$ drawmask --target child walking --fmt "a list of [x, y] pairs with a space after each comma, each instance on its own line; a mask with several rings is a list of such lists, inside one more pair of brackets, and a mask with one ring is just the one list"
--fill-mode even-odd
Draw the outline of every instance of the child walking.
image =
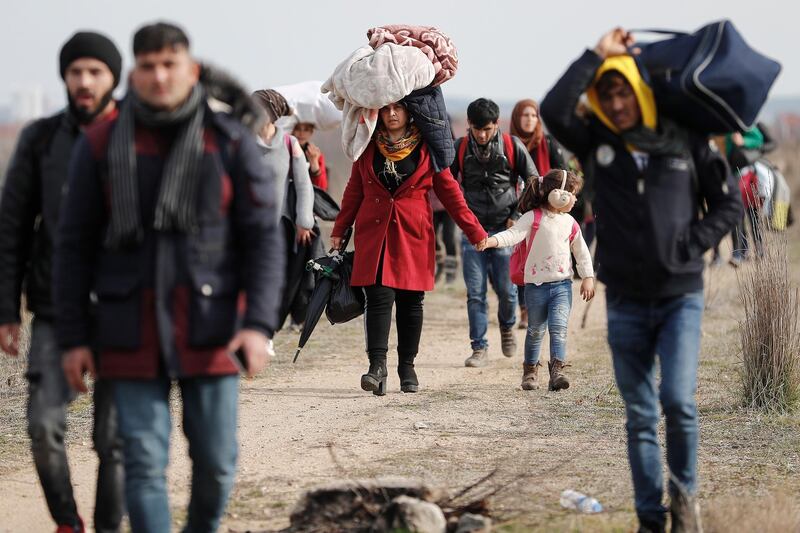
[[532, 177], [519, 202], [519, 211], [523, 214], [511, 228], [489, 237], [479, 249], [514, 246], [526, 239], [528, 256], [524, 260], [524, 287], [528, 318], [521, 389], [530, 390], [539, 389], [538, 374], [540, 349], [546, 329], [550, 331], [549, 390], [560, 390], [570, 387], [565, 373], [567, 325], [572, 303], [572, 254], [575, 258], [578, 272], [582, 279], [580, 293], [585, 302], [594, 297], [594, 275], [591, 255], [583, 238], [578, 224], [569, 213], [583, 184], [583, 179], [571, 171], [550, 170], [544, 177]]

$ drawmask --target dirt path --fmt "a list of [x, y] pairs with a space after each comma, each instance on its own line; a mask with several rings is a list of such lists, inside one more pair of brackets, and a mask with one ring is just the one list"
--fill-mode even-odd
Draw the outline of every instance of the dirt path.
[[[519, 349], [515, 359], [501, 357], [496, 319], [490, 325], [490, 367], [466, 370], [462, 362], [469, 354], [464, 288], [439, 290], [426, 296], [424, 332], [418, 365], [422, 390], [416, 395], [402, 394], [393, 367], [397, 357], [391, 348], [389, 394], [381, 399], [359, 390], [359, 376], [366, 368], [361, 321], [334, 327], [322, 324], [296, 364], [290, 363], [297, 335], [283, 332], [277, 340], [278, 357], [264, 377], [242, 384], [239, 432], [241, 447], [239, 474], [224, 525], [234, 531], [275, 529], [287, 526], [289, 512], [305, 488], [333, 480], [384, 475], [412, 475], [447, 488], [459, 488], [498, 467], [497, 485], [507, 486], [494, 500], [494, 511], [518, 524], [510, 531], [527, 531], [531, 528], [608, 530], [633, 527], [631, 494], [624, 439], [622, 405], [614, 388], [605, 338], [605, 316], [602, 290], [592, 305], [586, 329], [579, 329], [585, 304], [579, 301], [576, 284], [568, 345], [573, 387], [561, 393], [519, 390], [524, 332], [516, 329]], [[704, 440], [701, 450], [701, 478], [706, 488], [718, 493], [739, 485], [757, 491], [778, 485], [786, 478], [785, 464], [798, 464], [797, 426], [787, 425], [758, 429], [729, 421], [748, 417], [730, 407], [735, 381], [735, 357], [718, 340], [736, 335], [730, 310], [736, 298], [717, 298], [720, 302], [707, 320], [700, 398], [704, 429], [722, 432]], [[29, 457], [22, 451], [18, 467], [0, 478], [0, 531], [45, 531], [52, 528]], [[79, 506], [84, 516], [91, 514], [96, 463], [89, 445], [71, 441], [70, 455]], [[175, 523], [182, 522], [190, 478], [183, 437], [174, 438], [169, 483]], [[594, 517], [569, 515], [558, 507], [558, 494], [568, 487], [595, 494], [610, 512]], [[742, 450], [731, 450], [727, 443], [738, 438], [753, 440], [787, 458], [788, 463], [755, 466]], [[730, 288], [733, 277], [726, 273], [722, 287]]]
[[[508, 430], [522, 427], [523, 421], [507, 414], [508, 409], [523, 409], [530, 396], [518, 389], [524, 331], [518, 329], [519, 356], [508, 360], [499, 353], [499, 336], [495, 320], [490, 327], [491, 365], [483, 369], [465, 369], [462, 362], [469, 354], [465, 298], [462, 290], [450, 289], [427, 295], [425, 324], [418, 367], [423, 391], [416, 395], [401, 394], [397, 377], [390, 368], [390, 392], [380, 399], [358, 389], [359, 375], [364, 371], [363, 328], [360, 321], [342, 326], [321, 325], [295, 366], [290, 361], [297, 336], [289, 333], [279, 336], [278, 357], [264, 377], [242, 385], [240, 423], [240, 473], [227, 522], [234, 528], [285, 526], [289, 509], [303, 487], [342, 477], [339, 468], [332, 463], [329, 442], [342, 467], [355, 473], [403, 473], [402, 463], [416, 470], [414, 456], [431, 446], [440, 447], [468, 460], [473, 446], [479, 446], [483, 456], [487, 446], [500, 447]], [[20, 469], [0, 478], [0, 522], [2, 531], [42, 531], [50, 528], [50, 520], [29, 457], [20, 457]], [[96, 462], [87, 434], [84, 441], [70, 442], [69, 453], [79, 510], [87, 517], [93, 504]], [[173, 506], [178, 517], [190, 474], [183, 438], [174, 438], [169, 476]], [[602, 302], [594, 303], [591, 316], [590, 336], [599, 338], [602, 321]], [[577, 330], [584, 304], [579, 302], [573, 311], [571, 329]], [[573, 359], [580, 360], [582, 350], [571, 350]], [[261, 499], [267, 506], [263, 509], [251, 509]], [[414, 423], [423, 422], [428, 428], [415, 430]], [[397, 355], [390, 350], [391, 368]], [[454, 469], [454, 478], [467, 478]], [[486, 463], [478, 471], [488, 470], [492, 465]], [[587, 344], [585, 338], [571, 344]]]

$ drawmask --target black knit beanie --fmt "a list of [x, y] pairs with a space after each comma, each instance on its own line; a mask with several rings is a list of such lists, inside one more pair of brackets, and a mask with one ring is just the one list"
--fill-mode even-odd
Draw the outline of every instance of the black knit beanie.
[[122, 64], [122, 58], [116, 46], [107, 36], [94, 32], [77, 32], [62, 46], [59, 59], [60, 63], [60, 74], [64, 80], [67, 67], [74, 61], [80, 58], [88, 57], [98, 59], [107, 65], [115, 79], [114, 88], [119, 82]]

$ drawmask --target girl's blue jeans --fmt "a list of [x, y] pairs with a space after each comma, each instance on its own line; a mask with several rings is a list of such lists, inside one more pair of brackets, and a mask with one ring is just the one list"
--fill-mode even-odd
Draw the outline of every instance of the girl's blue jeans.
[[542, 341], [547, 330], [550, 334], [550, 358], [565, 361], [566, 353], [567, 326], [572, 304], [572, 279], [538, 285], [525, 284], [525, 301], [528, 312], [528, 325], [525, 343], [524, 362], [531, 365], [538, 363]]

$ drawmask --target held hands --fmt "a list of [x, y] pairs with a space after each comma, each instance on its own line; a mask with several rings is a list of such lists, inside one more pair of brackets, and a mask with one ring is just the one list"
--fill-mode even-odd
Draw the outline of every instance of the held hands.
[[271, 348], [270, 339], [265, 335], [259, 331], [248, 329], [241, 329], [233, 338], [229, 343], [227, 347], [228, 352], [232, 354], [241, 349], [243, 351], [246, 364], [244, 370], [246, 377], [252, 378], [264, 370], [268, 363], [268, 355], [275, 355]]
[[84, 380], [84, 375], [88, 373], [92, 378], [96, 378], [96, 373], [93, 355], [90, 349], [85, 346], [81, 346], [69, 350], [62, 355], [62, 368], [66, 379], [71, 388], [78, 392], [84, 393], [88, 392], [88, 388]]
[[[617, 27], [605, 34], [599, 41], [594, 49], [595, 53], [599, 56], [604, 59], [615, 56], [624, 55], [629, 53], [628, 49], [636, 42], [631, 33], [620, 27]], [[639, 48], [635, 48], [631, 51], [636, 55], [640, 52]]]
[[0, 349], [10, 356], [17, 357], [19, 354], [20, 323], [18, 323], [0, 324]]
[[587, 302], [591, 300], [595, 296], [594, 278], [589, 277], [582, 280], [580, 288], [580, 293], [583, 300]]
[[480, 252], [484, 251], [489, 248], [496, 248], [498, 245], [498, 240], [494, 237], [487, 237], [478, 243], [474, 245], [475, 249]]
[[330, 249], [340, 251], [343, 240], [342, 237], [339, 237], [331, 236], [330, 241]]

